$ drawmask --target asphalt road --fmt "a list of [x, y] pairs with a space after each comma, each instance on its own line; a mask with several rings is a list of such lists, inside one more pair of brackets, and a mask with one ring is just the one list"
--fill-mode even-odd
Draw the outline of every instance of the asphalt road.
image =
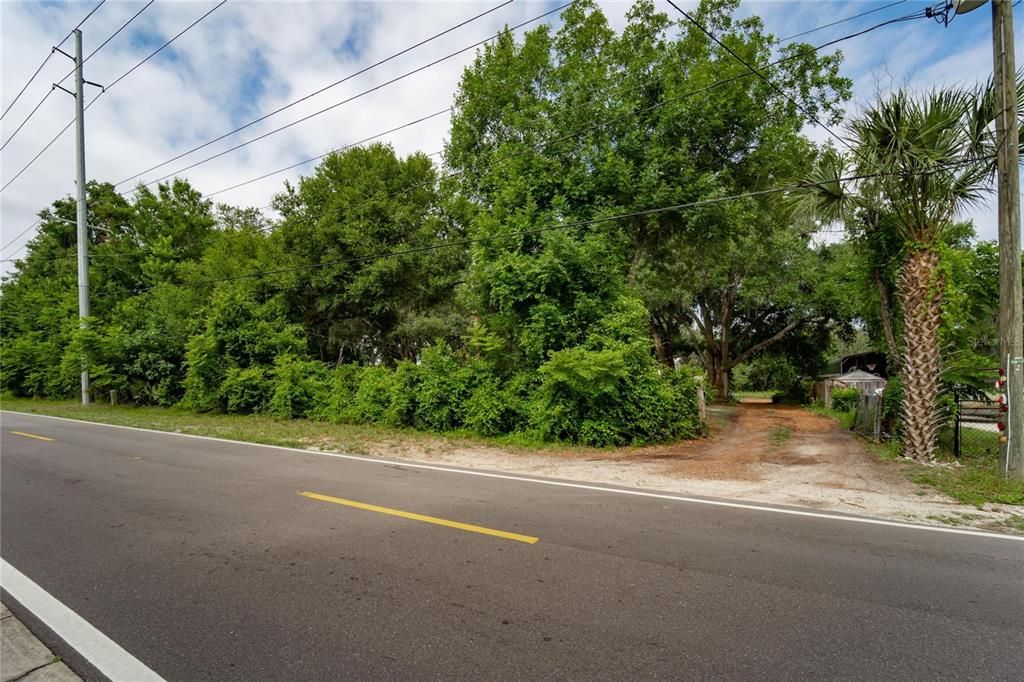
[[[777, 513], [419, 468], [3, 413], [0, 467], [0, 556], [167, 680], [592, 678], [757, 679], [1020, 679], [1024, 655], [1024, 542]], [[538, 539], [524, 541], [304, 496], [303, 491]]]

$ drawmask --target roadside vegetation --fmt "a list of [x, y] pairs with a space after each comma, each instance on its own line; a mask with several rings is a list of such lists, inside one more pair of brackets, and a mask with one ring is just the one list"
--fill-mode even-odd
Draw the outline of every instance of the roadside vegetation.
[[346, 453], [383, 456], [398, 452], [414, 451], [431, 454], [455, 448], [496, 447], [509, 452], [588, 453], [596, 450], [560, 443], [527, 440], [520, 436], [485, 437], [465, 431], [434, 434], [410, 428], [380, 426], [371, 424], [334, 424], [303, 419], [283, 418], [267, 414], [237, 414], [218, 412], [201, 412], [175, 407], [92, 404], [84, 407], [78, 401], [15, 398], [7, 396], [0, 400], [0, 407], [6, 410], [116, 425], [295, 448], [313, 448]]
[[845, 430], [851, 429], [854, 422], [855, 414], [853, 410], [838, 410], [834, 408], [828, 408], [815, 402], [808, 405], [807, 409], [817, 414], [835, 419], [838, 423], [839, 427]]
[[[0, 289], [0, 388], [14, 398], [72, 399], [82, 366], [89, 367], [95, 401], [175, 408], [214, 421], [228, 414], [325, 424], [459, 434], [516, 442], [608, 447], [670, 442], [702, 435], [693, 376], [703, 373], [708, 398], [726, 403], [739, 392], [787, 403], [809, 403], [812, 382], [842, 350], [857, 345], [884, 351], [893, 377], [885, 401], [904, 455], [923, 463], [943, 457], [937, 417], [953, 391], [985, 390], [996, 346], [997, 248], [976, 239], [972, 223], [958, 218], [985, 195], [992, 172], [992, 100], [985, 86], [884, 93], [844, 126], [853, 83], [841, 75], [842, 53], [796, 42], [780, 45], [757, 16], [743, 16], [737, 0], [701, 0], [693, 20], [716, 36], [638, 0], [618, 33], [593, 1], [580, 0], [562, 12], [560, 27], [540, 26], [516, 39], [510, 31], [482, 49], [461, 76], [441, 161], [419, 152], [402, 157], [380, 142], [327, 154], [309, 174], [268, 194], [277, 215], [212, 201], [180, 178], [122, 196], [108, 181], [88, 182], [93, 317], [83, 330], [76, 315], [75, 200], [63, 196], [39, 212], [40, 228]], [[848, 152], [803, 134], [811, 124], [841, 129]], [[993, 462], [980, 457], [960, 483], [980, 486]], [[834, 415], [847, 427], [856, 395], [837, 394]], [[816, 238], [822, 229], [844, 234], [838, 243]], [[951, 487], [952, 478], [938, 474], [920, 479]]]
[[[516, 39], [510, 32], [483, 48], [461, 77], [441, 166], [421, 152], [401, 159], [387, 144], [376, 143], [326, 155], [311, 173], [269, 197], [281, 218], [269, 218], [256, 209], [213, 203], [182, 178], [120, 196], [108, 182], [88, 183], [93, 319], [80, 331], [75, 311], [74, 200], [66, 196], [40, 212], [40, 230], [2, 290], [3, 389], [19, 397], [72, 398], [83, 362], [90, 370], [95, 400], [215, 412], [291, 417], [603, 446], [665, 442], [699, 435], [692, 370], [675, 372], [672, 357], [691, 356], [726, 398], [732, 369], [782, 344], [822, 350], [844, 312], [831, 250], [812, 245], [808, 223], [794, 220], [781, 192], [758, 193], [808, 174], [820, 150], [802, 133], [812, 116], [838, 123], [852, 84], [838, 74], [841, 55], [785, 46], [781, 63], [759, 17], [738, 18], [736, 0], [704, 0], [695, 15], [730, 45], [727, 50], [643, 0], [634, 4], [622, 33], [616, 33], [596, 4], [583, 0], [564, 10], [558, 30], [543, 25]], [[764, 86], [730, 50], [787, 85], [785, 94]], [[701, 203], [743, 194], [731, 203]], [[671, 205], [694, 205], [692, 210], [661, 210]]]

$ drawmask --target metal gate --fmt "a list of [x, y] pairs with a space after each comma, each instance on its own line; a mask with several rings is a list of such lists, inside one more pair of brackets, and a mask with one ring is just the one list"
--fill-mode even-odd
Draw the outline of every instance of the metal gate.
[[956, 415], [952, 443], [953, 454], [958, 458], [963, 456], [972, 457], [992, 456], [997, 458], [999, 451], [999, 434], [998, 423], [1004, 418], [1000, 402], [992, 400], [962, 400], [958, 398], [956, 402]]

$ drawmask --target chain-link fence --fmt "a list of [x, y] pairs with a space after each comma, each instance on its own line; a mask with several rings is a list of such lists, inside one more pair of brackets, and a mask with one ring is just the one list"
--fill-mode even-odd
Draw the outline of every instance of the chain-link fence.
[[[1001, 405], [997, 400], [983, 399], [967, 399], [956, 395], [951, 404], [947, 403], [936, 417], [940, 425], [938, 443], [940, 449], [959, 458], [984, 458], [999, 457], [999, 423], [1006, 417]], [[856, 406], [852, 429], [863, 436], [877, 442], [891, 439], [894, 423], [885, 417], [882, 390], [860, 393]]]
[[860, 393], [854, 417], [853, 430], [866, 437], [877, 442], [882, 440], [882, 419], [883, 407], [881, 391], [869, 393]]
[[940, 432], [940, 446], [946, 449], [958, 458], [974, 458], [997, 457], [999, 450], [999, 433], [998, 426], [1003, 414], [1000, 403], [994, 400], [958, 400], [955, 404], [954, 418], [948, 421], [949, 427]]

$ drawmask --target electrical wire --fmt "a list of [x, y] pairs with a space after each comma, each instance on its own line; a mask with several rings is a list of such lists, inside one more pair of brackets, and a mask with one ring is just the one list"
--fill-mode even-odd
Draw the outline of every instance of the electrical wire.
[[[848, 182], [894, 175], [908, 175], [900, 171], [864, 173], [840, 177], [833, 180], [817, 182], [800, 182], [769, 188], [660, 207], [541, 227], [507, 232], [500, 235], [452, 240], [380, 254], [336, 259], [313, 264], [253, 272], [239, 275], [186, 282], [189, 286], [260, 278], [264, 276], [311, 270], [348, 263], [377, 260], [389, 257], [399, 256], [479, 243], [513, 238], [554, 231], [572, 229], [629, 218], [641, 217], [713, 205], [741, 199], [746, 199], [828, 185], [838, 182]], [[973, 163], [993, 155], [943, 164], [938, 168], [914, 172], [910, 175], [928, 175], [940, 172], [946, 168]], [[138, 293], [143, 293], [156, 287], [152, 286], [134, 290]]]
[[[718, 81], [703, 87], [631, 112], [587, 126], [576, 131], [538, 143], [512, 155], [516, 156], [531, 151], [539, 151], [552, 144], [611, 124], [632, 116], [642, 114], [749, 76], [754, 73], [744, 73], [739, 75]], [[779, 59], [767, 65], [774, 66], [816, 52], [848, 39], [862, 35], [867, 32], [892, 23], [888, 21], [859, 32], [838, 38]], [[328, 152], [322, 155], [281, 168], [216, 191], [206, 196], [211, 196], [238, 188], [322, 158], [332, 152]], [[386, 194], [379, 199], [391, 198], [425, 186], [433, 181], [428, 181]], [[453, 171], [444, 175], [439, 179], [443, 180], [462, 175], [465, 171]], [[379, 198], [374, 198], [352, 207], [354, 210]], [[429, 155], [440, 155], [440, 150]]]
[[[9, 247], [30, 230], [37, 225], [42, 221], [42, 219], [38, 219], [31, 224], [21, 232], [13, 238], [6, 244], [0, 248], [1, 252]], [[17, 251], [13, 252], [17, 254]]]
[[[750, 70], [741, 74], [715, 82], [698, 89], [613, 118], [608, 120], [587, 126], [574, 132], [545, 141], [511, 154], [512, 157], [533, 151], [539, 151], [554, 143], [610, 124], [628, 117], [648, 112], [661, 107], [711, 90], [723, 85], [754, 75]], [[852, 38], [858, 37], [878, 28], [893, 24], [896, 20], [889, 20], [849, 35], [840, 37], [781, 58], [769, 64], [770, 67], [810, 54]], [[392, 192], [381, 197], [374, 197], [352, 207], [353, 210], [374, 201], [391, 198], [424, 187], [430, 183], [421, 183]], [[439, 179], [444, 180], [462, 175], [467, 171], [453, 171], [444, 175]]]
[[374, 63], [273, 110], [227, 132], [205, 142], [147, 169], [134, 174], [118, 182], [114, 186], [119, 186], [143, 175], [175, 161], [248, 128], [292, 107], [335, 87], [422, 46], [511, 4], [515, 0], [507, 0], [502, 3], [465, 20]]
[[[448, 108], [401, 125], [350, 144], [329, 151], [317, 157], [303, 161], [286, 168], [275, 171], [205, 195], [209, 197], [265, 178], [325, 157], [333, 153], [343, 151], [383, 136], [411, 126], [449, 112], [452, 108]], [[222, 236], [194, 242], [176, 247], [172, 247], [172, 251], [181, 250], [220, 240]], [[16, 237], [12, 242], [40, 222], [38, 220]], [[106, 257], [115, 257], [126, 254], [96, 254]], [[0, 259], [0, 262], [14, 262], [14, 258]], [[49, 260], [68, 258], [70, 256], [58, 256]], [[270, 204], [262, 207], [262, 209], [272, 208]], [[436, 152], [427, 156], [439, 155], [442, 152]], [[18, 249], [15, 253], [22, 249]]]
[[[221, 0], [219, 3], [198, 18], [181, 31], [109, 84], [84, 107], [87, 111], [100, 97], [137, 69], [147, 62], [226, 3], [229, 0]], [[74, 118], [50, 140], [34, 157], [0, 188], [0, 193], [6, 189], [41, 157], [74, 123]]]
[[[695, 95], [755, 74], [749, 71], [742, 74], [718, 81], [701, 88], [638, 110], [587, 126], [579, 130], [544, 141], [514, 154], [515, 155], [542, 149], [551, 144], [615, 122], [634, 115], [640, 114]], [[767, 65], [774, 66], [804, 56], [897, 22], [917, 18], [916, 13], [882, 22], [856, 32], [830, 40], [824, 43], [779, 59]], [[327, 153], [292, 165], [218, 190], [209, 195], [219, 194], [251, 183], [324, 157], [332, 152]], [[372, 202], [407, 193], [436, 182], [431, 180], [394, 191], [381, 197], [373, 197], [352, 207], [353, 210]], [[219, 239], [216, 238], [174, 247], [176, 250], [182, 250]], [[437, 179], [441, 181], [464, 174], [464, 171], [453, 171]], [[388, 134], [397, 129], [392, 129], [365, 139], [357, 144]], [[398, 129], [412, 125], [424, 119], [418, 119], [398, 127]], [[431, 115], [425, 118], [441, 115], [443, 111]], [[260, 208], [271, 208], [270, 204]], [[442, 152], [435, 152], [430, 155], [436, 155]], [[354, 145], [349, 145], [338, 150], [347, 148]]]
[[866, 11], [823, 25], [801, 32], [792, 35], [777, 39], [776, 43], [784, 42], [850, 21], [905, 3], [908, 0], [898, 0], [889, 4]]
[[0, 115], [1, 120], [10, 110], [48, 62], [57, 48], [58, 48], [79, 28], [104, 4], [106, 0], [100, 0], [100, 2], [90, 10], [82, 20], [53, 48], [26, 83], [22, 87], [16, 95]]
[[[108, 37], [96, 48], [85, 57], [82, 61], [82, 66], [93, 56], [103, 48], [140, 15], [153, 4], [156, 0], [149, 0], [149, 2], [145, 5]], [[0, 146], [0, 152], [8, 145], [17, 134], [28, 122], [54, 91], [56, 86], [48, 90], [38, 103], [15, 130]], [[75, 73], [76, 68], [72, 68], [68, 73], [57, 82], [57, 86], [63, 83], [68, 78]]]
[[725, 50], [736, 60], [770, 87], [791, 102], [810, 120], [822, 128], [838, 141], [852, 151], [854, 151], [853, 146], [846, 140], [831, 129], [799, 102], [747, 61], [688, 13], [682, 9], [672, 0], [666, 0], [669, 4], [685, 17], [690, 23], [721, 48]]
[[[322, 154], [264, 174], [206, 194], [206, 198], [239, 188], [324, 158], [331, 154], [344, 151], [376, 139], [434, 118], [438, 116], [452, 112], [452, 106], [437, 112], [427, 115], [357, 141], [328, 151]], [[442, 152], [435, 152], [427, 156], [433, 156]]]
[[[753, 198], [840, 183], [890, 176], [927, 176], [953, 168], [995, 158], [997, 154], [988, 154], [973, 158], [937, 164], [936, 168], [912, 172], [898, 171], [888, 171], [855, 174], [817, 182], [805, 181], [769, 188], [716, 197], [662, 207], [635, 211], [568, 223], [508, 232], [494, 236], [453, 240], [380, 254], [332, 260], [308, 265], [253, 272], [241, 275], [203, 280], [195, 280], [185, 283], [190, 285], [207, 284], [256, 278], [268, 275], [304, 271], [335, 265], [431, 251], [446, 248], [560, 230], [570, 229], [622, 219], [651, 215], [713, 205], [741, 199]], [[133, 294], [144, 293], [156, 287], [152, 286], [133, 290]], [[43, 260], [50, 261], [77, 257], [73, 254]], [[236, 236], [253, 236], [253, 232], [242, 232]], [[217, 241], [225, 237], [221, 236], [206, 241]], [[194, 246], [203, 242], [196, 242], [187, 246]], [[125, 254], [108, 254], [112, 257]]]
[[569, 2], [509, 28], [503, 30], [485, 39], [474, 43], [382, 83], [284, 125], [233, 146], [151, 181], [142, 184], [146, 186], [156, 184], [240, 149], [297, 125], [402, 80], [485, 44], [499, 37], [507, 31], [510, 32], [540, 20], [550, 15], [563, 10], [574, 3]]

